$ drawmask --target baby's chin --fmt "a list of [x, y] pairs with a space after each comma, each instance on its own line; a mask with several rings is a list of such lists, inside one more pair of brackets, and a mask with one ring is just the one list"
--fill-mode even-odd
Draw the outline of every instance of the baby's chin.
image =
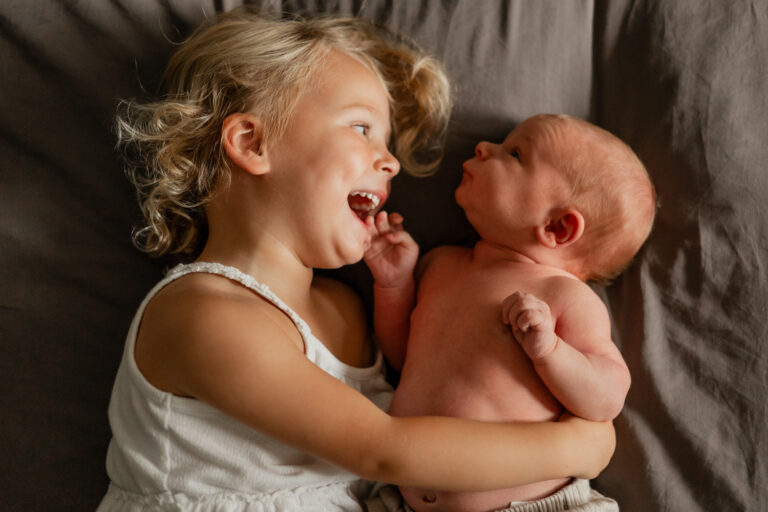
[[464, 209], [463, 200], [463, 191], [464, 193], [461, 183], [454, 192], [454, 198], [456, 202], [462, 209], [463, 210]]

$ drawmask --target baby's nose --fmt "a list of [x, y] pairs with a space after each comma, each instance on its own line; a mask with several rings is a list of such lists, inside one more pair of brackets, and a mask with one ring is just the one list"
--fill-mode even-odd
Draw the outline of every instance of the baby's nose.
[[476, 145], [475, 149], [475, 153], [476, 157], [482, 160], [486, 159], [490, 156], [491, 152], [491, 144], [485, 141], [481, 141]]

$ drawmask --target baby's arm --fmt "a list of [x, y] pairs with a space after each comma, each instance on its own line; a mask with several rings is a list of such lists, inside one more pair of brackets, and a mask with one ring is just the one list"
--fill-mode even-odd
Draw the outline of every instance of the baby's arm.
[[621, 412], [630, 384], [630, 374], [624, 361], [610, 336], [610, 322], [607, 310], [597, 295], [586, 284], [567, 278], [561, 278], [559, 282], [563, 287], [555, 292], [563, 304], [558, 318], [553, 318], [547, 303], [530, 294], [516, 292], [504, 300], [502, 307], [504, 321], [509, 324], [514, 336], [532, 361], [537, 372], [552, 394], [572, 413], [583, 418], [598, 421], [611, 420]]
[[389, 215], [385, 212], [379, 212], [375, 219], [370, 219], [372, 242], [365, 254], [365, 260], [374, 278], [374, 329], [378, 343], [388, 361], [396, 370], [401, 371], [404, 362], [408, 336], [410, 316], [414, 306], [415, 294], [414, 269], [418, 258], [419, 250], [418, 245], [403, 228], [401, 215], [394, 213]]
[[178, 393], [204, 401], [245, 424], [291, 446], [325, 459], [362, 477], [402, 485], [460, 491], [505, 488], [541, 480], [572, 476], [588, 478], [596, 476], [607, 464], [613, 451], [615, 440], [611, 423], [592, 423], [574, 417], [562, 422], [520, 424], [486, 423], [455, 418], [425, 417], [398, 418], [389, 416], [365, 397], [311, 363], [292, 338], [295, 333], [286, 328], [286, 319], [270, 310], [268, 304], [261, 310], [242, 300], [224, 301], [215, 296], [208, 299], [191, 301], [180, 298], [167, 306], [174, 311], [156, 334], [170, 353], [165, 370], [171, 376]]

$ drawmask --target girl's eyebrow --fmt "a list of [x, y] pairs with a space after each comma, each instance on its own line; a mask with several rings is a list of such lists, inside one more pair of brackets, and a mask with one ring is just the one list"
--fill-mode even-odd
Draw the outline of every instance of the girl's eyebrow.
[[[366, 103], [355, 102], [344, 106], [342, 108], [343, 111], [361, 109], [365, 110], [369, 112], [374, 115], [381, 116], [385, 115], [378, 109]], [[391, 137], [391, 130], [388, 128], [385, 135], [388, 141]]]
[[341, 108], [344, 110], [363, 109], [368, 111], [374, 114], [381, 114], [380, 110], [368, 104], [364, 103], [358, 103], [353, 103], [346, 105]]

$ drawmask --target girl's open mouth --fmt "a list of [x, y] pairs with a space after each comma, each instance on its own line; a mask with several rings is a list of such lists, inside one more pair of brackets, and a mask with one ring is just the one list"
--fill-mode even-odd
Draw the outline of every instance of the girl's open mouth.
[[375, 214], [382, 202], [379, 196], [370, 192], [358, 191], [354, 191], [348, 195], [348, 203], [353, 212], [365, 223], [366, 218]]

